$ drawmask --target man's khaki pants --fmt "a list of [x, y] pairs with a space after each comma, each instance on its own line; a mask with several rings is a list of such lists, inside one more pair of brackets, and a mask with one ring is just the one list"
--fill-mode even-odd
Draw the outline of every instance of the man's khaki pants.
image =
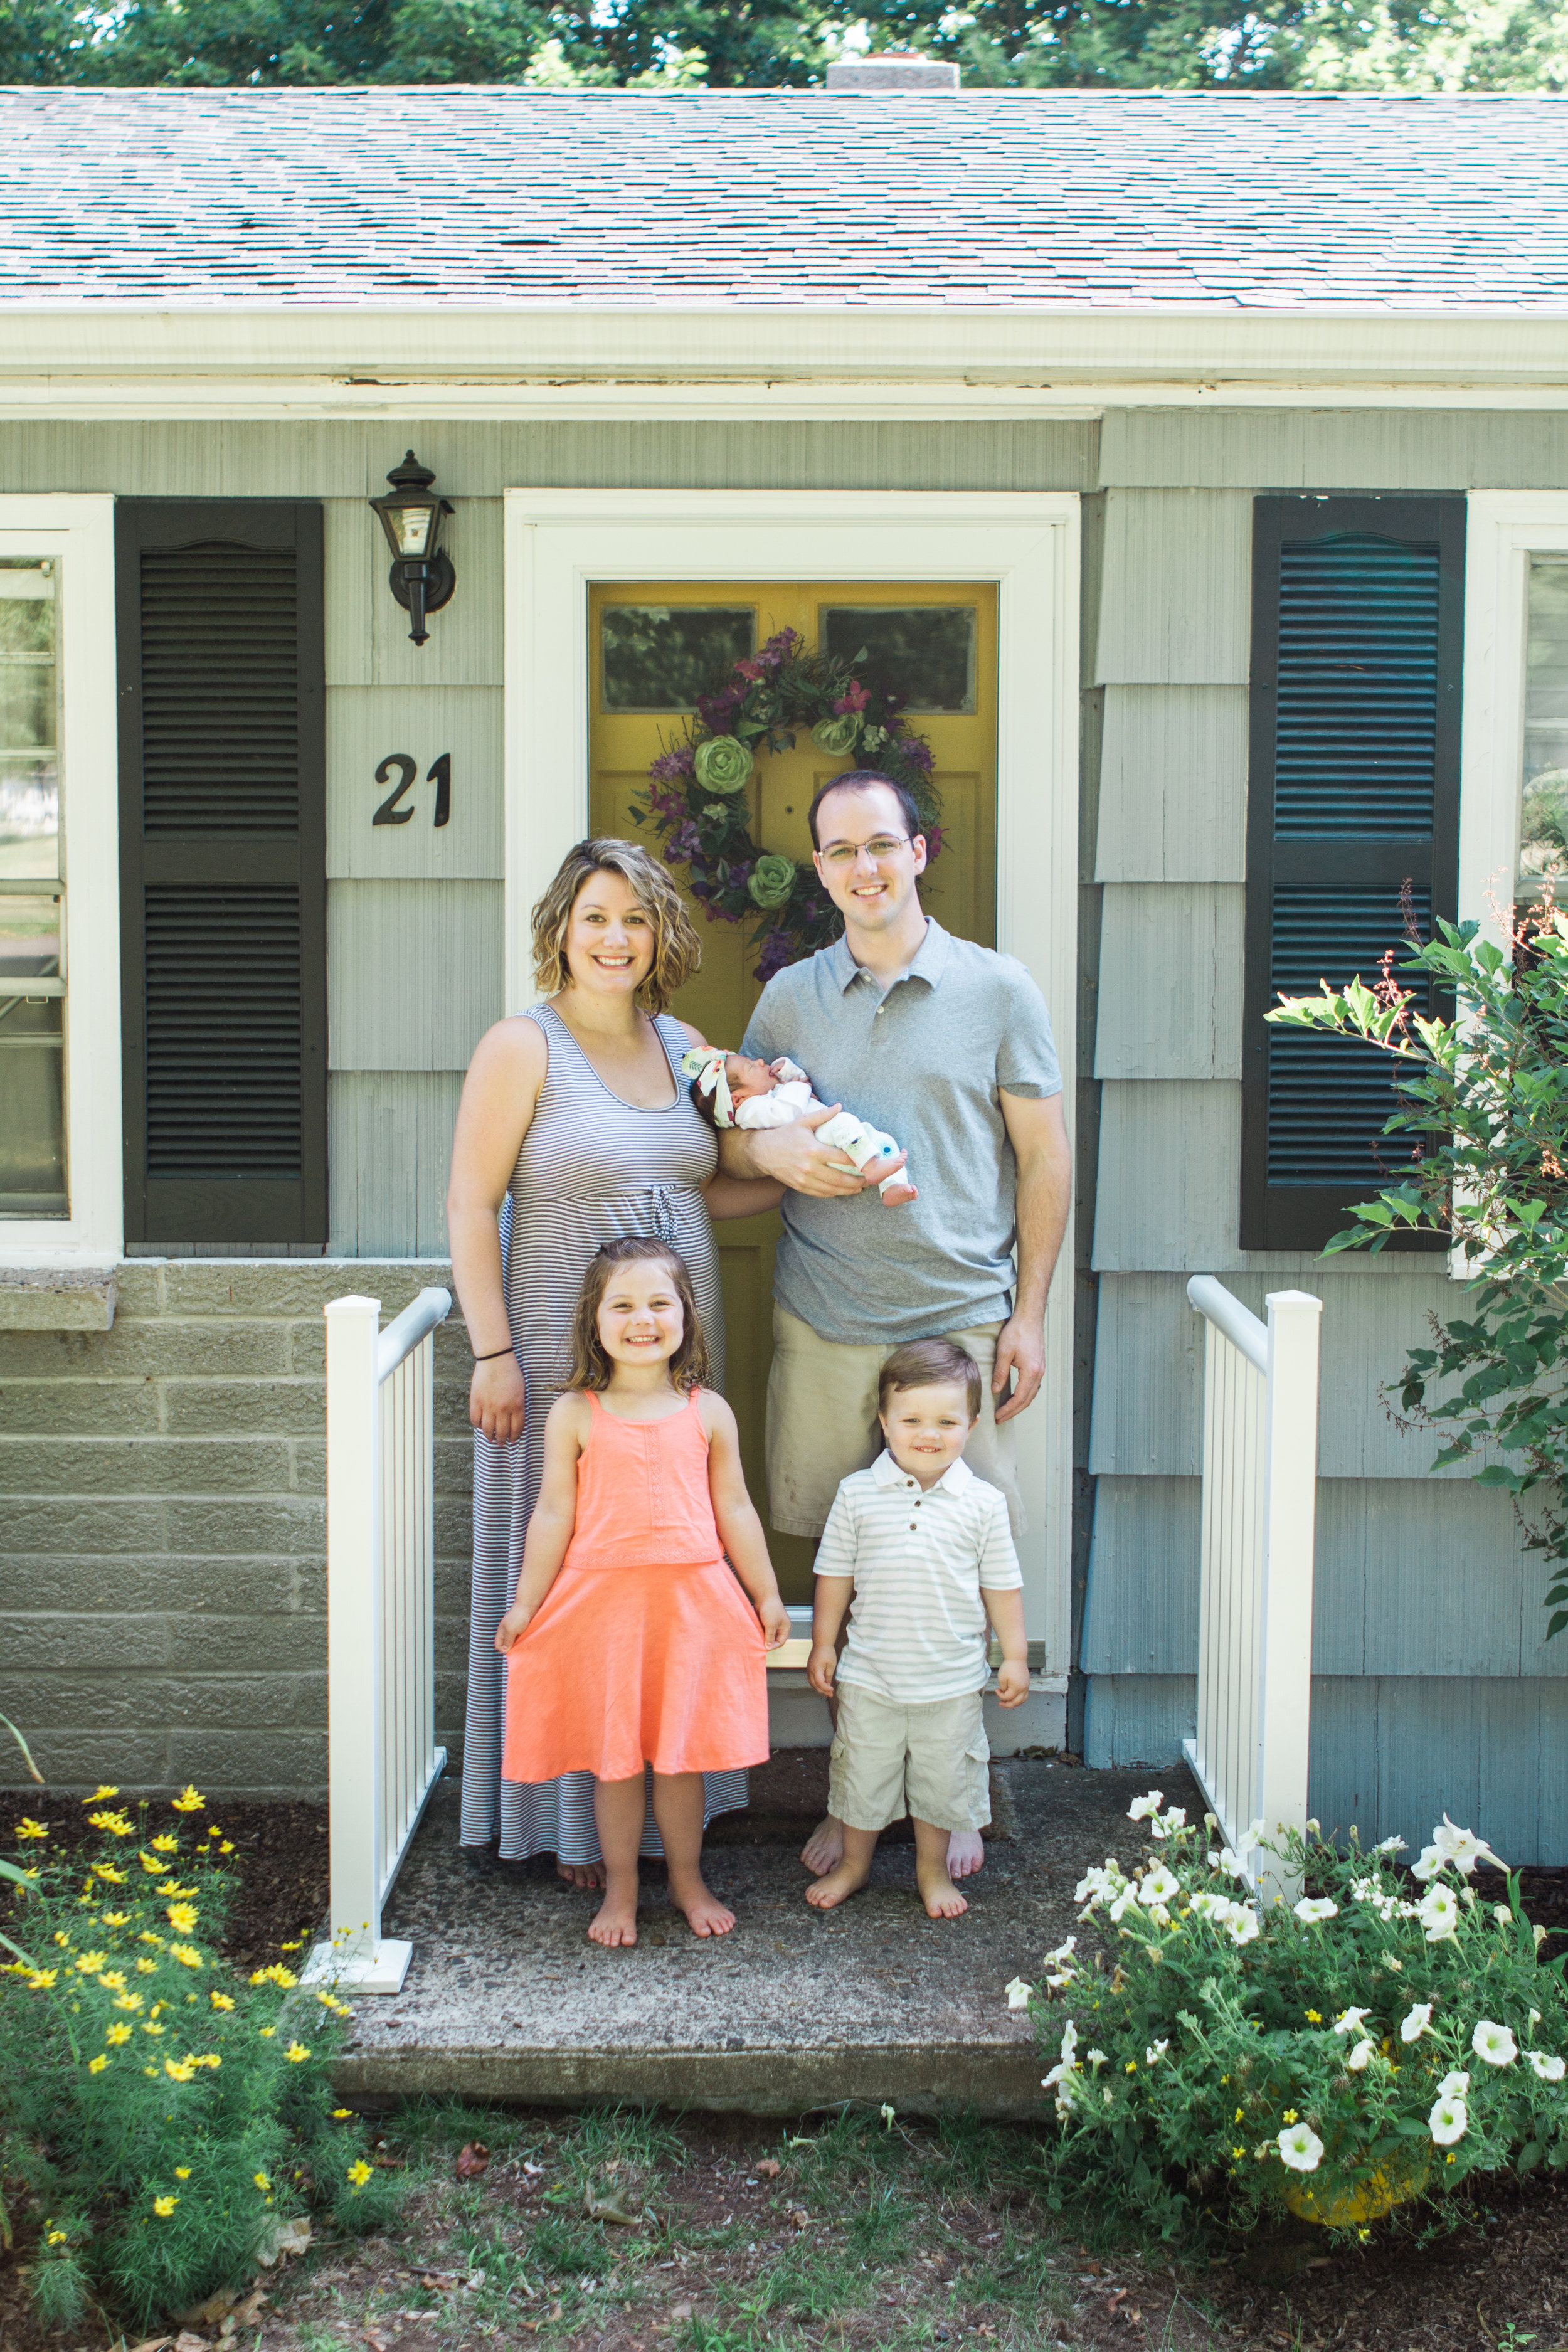
[[[779, 1531], [818, 1538], [842, 1479], [873, 1462], [884, 1444], [878, 1414], [878, 1384], [881, 1367], [899, 1343], [859, 1345], [828, 1341], [775, 1302], [773, 1312], [773, 1350], [767, 1395], [766, 1453], [771, 1522]], [[1016, 1483], [1015, 1438], [1011, 1423], [997, 1429], [990, 1384], [1000, 1322], [924, 1336], [946, 1338], [965, 1349], [980, 1367], [983, 1394], [981, 1415], [965, 1447], [965, 1459], [975, 1475], [1000, 1488], [1006, 1498], [1012, 1532], [1016, 1539], [1026, 1524]]]

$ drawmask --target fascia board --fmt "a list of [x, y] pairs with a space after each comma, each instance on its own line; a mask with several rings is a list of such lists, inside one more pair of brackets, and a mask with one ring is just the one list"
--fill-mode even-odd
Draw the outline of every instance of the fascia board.
[[1516, 309], [1433, 312], [1376, 305], [1239, 311], [1226, 305], [994, 310], [547, 304], [322, 305], [170, 302], [0, 302], [0, 385], [21, 377], [276, 377], [383, 383], [603, 383], [706, 385], [836, 382], [1037, 385], [1245, 383], [1509, 385], [1568, 383], [1568, 310], [1522, 313]]

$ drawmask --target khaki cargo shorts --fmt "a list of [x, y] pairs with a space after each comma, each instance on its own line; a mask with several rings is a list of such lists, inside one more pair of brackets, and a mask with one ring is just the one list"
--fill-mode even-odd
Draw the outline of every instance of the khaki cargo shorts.
[[[884, 1444], [878, 1416], [878, 1381], [883, 1364], [898, 1344], [859, 1345], [829, 1341], [775, 1302], [773, 1312], [773, 1352], [767, 1386], [766, 1457], [771, 1523], [780, 1532], [820, 1538], [841, 1480], [875, 1461]], [[1017, 1486], [1014, 1424], [996, 1425], [990, 1381], [1001, 1323], [928, 1335], [948, 1338], [964, 1348], [980, 1367], [983, 1390], [982, 1412], [965, 1448], [965, 1459], [973, 1474], [999, 1488], [1005, 1497], [1015, 1541], [1027, 1525]]]
[[948, 1832], [978, 1831], [990, 1822], [988, 1740], [984, 1730], [981, 1692], [921, 1705], [902, 1705], [850, 1684], [838, 1685], [837, 1730], [830, 1752], [829, 1812], [847, 1825], [866, 1832], [879, 1832], [907, 1813]]

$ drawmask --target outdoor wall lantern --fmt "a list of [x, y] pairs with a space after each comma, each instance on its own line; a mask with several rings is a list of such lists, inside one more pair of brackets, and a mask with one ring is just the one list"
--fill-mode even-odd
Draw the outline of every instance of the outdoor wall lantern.
[[394, 495], [368, 501], [380, 518], [395, 559], [389, 575], [392, 593], [411, 617], [410, 640], [418, 646], [427, 642], [426, 614], [443, 608], [455, 592], [455, 566], [439, 546], [444, 519], [454, 510], [449, 502], [431, 492], [435, 473], [420, 465], [410, 448], [401, 465], [387, 475]]

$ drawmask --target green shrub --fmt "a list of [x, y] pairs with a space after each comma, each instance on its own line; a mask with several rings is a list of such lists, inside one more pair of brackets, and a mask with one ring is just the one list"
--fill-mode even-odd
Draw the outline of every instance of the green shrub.
[[1410, 2195], [1448, 2196], [1472, 2173], [1568, 2167], [1568, 2010], [1561, 1958], [1543, 1962], [1511, 1876], [1507, 1905], [1481, 1901], [1470, 1882], [1478, 1860], [1496, 1857], [1446, 1820], [1415, 1866], [1418, 1895], [1393, 1858], [1402, 1840], [1342, 1855], [1312, 1834], [1256, 1842], [1278, 1858], [1279, 1876], [1311, 1885], [1311, 1896], [1259, 1906], [1248, 1900], [1242, 1863], [1151, 1793], [1129, 1810], [1150, 1823], [1159, 1850], [1131, 1879], [1111, 1860], [1088, 1872], [1076, 1892], [1115, 1937], [1115, 1964], [1077, 1965], [1075, 1938], [1050, 1957], [1042, 1988], [1010, 1988], [1034, 2012], [1061, 2132], [1047, 2155], [1055, 2200], [1084, 2190], [1173, 2236], [1208, 2211], [1244, 2230], [1287, 2210], [1341, 2227], [1359, 2226]]
[[232, 1887], [228, 1844], [213, 1825], [197, 1836], [189, 1822], [204, 1803], [194, 1789], [173, 1801], [171, 1826], [154, 1834], [143, 1804], [139, 1825], [106, 1787], [88, 1800], [97, 1847], [49, 1853], [40, 1823], [22, 1822], [26, 1876], [5, 1943], [15, 1958], [0, 1974], [0, 2161], [8, 2189], [20, 2183], [37, 2230], [29, 2266], [33, 2303], [45, 2326], [72, 2323], [90, 2294], [141, 2323], [177, 2313], [244, 2279], [280, 2221], [312, 2200], [328, 2206], [341, 2227], [363, 2228], [384, 2217], [393, 2191], [364, 2158], [363, 2126], [333, 2100], [329, 2070], [348, 2007], [328, 1993], [304, 1994], [281, 1961], [243, 1981], [216, 1955]]

